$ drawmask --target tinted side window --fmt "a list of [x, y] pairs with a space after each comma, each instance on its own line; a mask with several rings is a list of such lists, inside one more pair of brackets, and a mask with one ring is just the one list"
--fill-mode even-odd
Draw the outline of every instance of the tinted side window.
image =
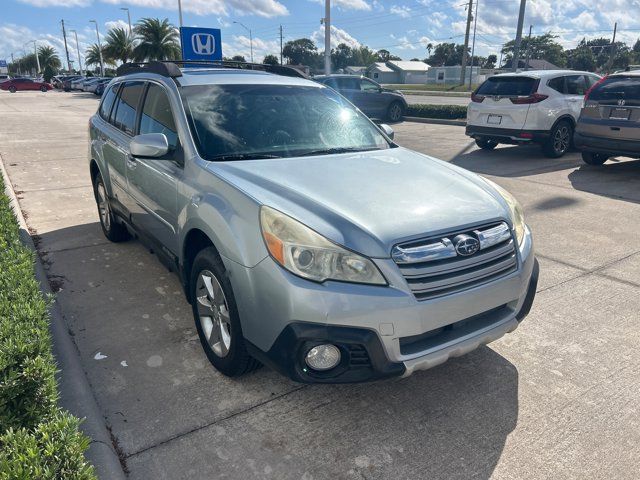
[[337, 80], [338, 88], [341, 90], [360, 90], [359, 79], [353, 78], [340, 78], [338, 79]]
[[565, 77], [557, 77], [559, 78], [555, 78], [548, 81], [548, 86], [554, 90], [560, 93], [566, 93], [565, 90]]
[[163, 133], [167, 138], [170, 147], [173, 148], [177, 147], [178, 136], [173, 116], [168, 98], [163, 88], [155, 84], [150, 84], [146, 97], [141, 117], [139, 134], [152, 133]]
[[112, 106], [116, 97], [118, 84], [110, 88], [104, 93], [102, 102], [99, 109], [99, 113], [101, 117], [107, 121], [109, 120], [109, 115]]
[[339, 87], [338, 86], [335, 78], [330, 78], [324, 81], [324, 85], [326, 85], [330, 87], [335, 89]]
[[379, 91], [379, 86], [375, 83], [369, 80], [363, 79], [362, 78], [360, 85], [361, 90], [364, 91]]
[[587, 88], [585, 79], [583, 75], [574, 75], [566, 77], [566, 87], [568, 95], [585, 95]]
[[129, 135], [133, 135], [137, 111], [137, 107], [143, 90], [144, 82], [127, 82], [121, 88], [115, 106], [115, 114], [112, 114], [112, 124]]

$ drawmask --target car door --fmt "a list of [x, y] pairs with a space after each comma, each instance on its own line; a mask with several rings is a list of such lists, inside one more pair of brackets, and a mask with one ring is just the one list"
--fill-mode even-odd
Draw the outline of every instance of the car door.
[[166, 136], [169, 146], [169, 152], [166, 156], [158, 158], [138, 158], [130, 156], [126, 162], [127, 182], [129, 192], [131, 219], [134, 226], [148, 233], [174, 254], [178, 255], [177, 236], [177, 182], [183, 175], [183, 158], [173, 114], [165, 87], [149, 81], [139, 117], [138, 134], [160, 133]]
[[362, 105], [361, 100], [358, 96], [360, 93], [360, 89], [359, 82], [358, 78], [342, 77], [336, 78], [336, 83], [340, 94], [347, 98], [348, 100], [359, 108], [364, 111], [364, 105]]
[[106, 138], [103, 147], [103, 155], [108, 166], [113, 198], [117, 207], [121, 209], [123, 214], [130, 220], [130, 214], [128, 207], [131, 203], [127, 186], [126, 168], [129, 157], [129, 144], [134, 135], [138, 108], [144, 89], [145, 84], [141, 81], [131, 81], [122, 83], [118, 90], [116, 99], [108, 121], [116, 128], [111, 128], [109, 134]]
[[564, 98], [567, 104], [567, 109], [576, 122], [578, 120], [582, 107], [585, 93], [588, 89], [587, 81], [584, 75], [569, 75], [565, 77], [565, 93]]
[[359, 101], [365, 108], [360, 108], [367, 111], [369, 116], [380, 116], [386, 113], [387, 105], [389, 102], [388, 98], [383, 94], [380, 85], [366, 78], [359, 79], [360, 91], [358, 94]]

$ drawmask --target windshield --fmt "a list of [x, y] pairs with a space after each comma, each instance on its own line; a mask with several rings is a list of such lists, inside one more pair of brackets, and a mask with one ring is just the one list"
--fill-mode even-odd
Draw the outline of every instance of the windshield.
[[188, 86], [181, 89], [187, 115], [200, 155], [207, 160], [238, 160], [256, 158], [288, 157], [384, 149], [391, 146], [375, 125], [359, 112], [341, 96], [329, 88], [311, 86], [261, 85], [214, 85]]
[[492, 96], [527, 96], [533, 93], [534, 88], [537, 84], [537, 80], [530, 77], [505, 76], [505, 77], [496, 76], [488, 79], [481, 85], [476, 93], [479, 95]]

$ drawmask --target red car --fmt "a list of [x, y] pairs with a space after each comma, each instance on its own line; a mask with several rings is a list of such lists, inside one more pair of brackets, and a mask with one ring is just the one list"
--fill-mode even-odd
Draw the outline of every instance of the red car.
[[14, 78], [0, 83], [0, 90], [7, 90], [12, 93], [15, 93], [16, 91], [37, 90], [45, 92], [54, 88], [50, 83], [37, 81], [27, 78]]

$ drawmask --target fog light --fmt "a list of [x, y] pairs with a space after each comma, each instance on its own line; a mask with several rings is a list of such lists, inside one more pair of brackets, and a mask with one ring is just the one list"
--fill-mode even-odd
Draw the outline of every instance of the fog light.
[[310, 368], [317, 371], [324, 371], [332, 369], [339, 364], [341, 357], [340, 351], [336, 346], [329, 344], [321, 344], [323, 345], [318, 345], [309, 350], [305, 358], [305, 361]]

